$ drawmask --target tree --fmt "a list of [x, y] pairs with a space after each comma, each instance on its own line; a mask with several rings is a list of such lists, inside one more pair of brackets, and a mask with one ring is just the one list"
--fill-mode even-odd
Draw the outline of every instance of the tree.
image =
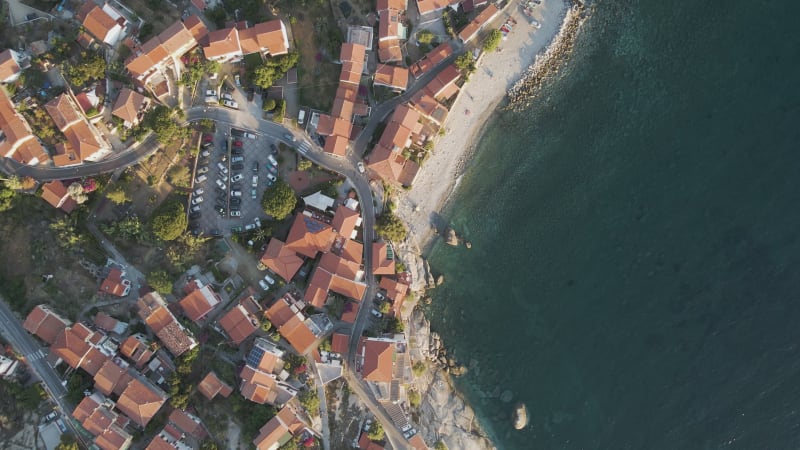
[[91, 52], [81, 52], [82, 61], [76, 65], [64, 64], [64, 73], [72, 85], [82, 86], [91, 81], [105, 78], [106, 63], [101, 55]]
[[22, 182], [20, 178], [16, 176], [12, 175], [7, 179], [4, 182], [6, 188], [14, 190], [18, 190], [22, 189]]
[[393, 242], [399, 242], [405, 239], [407, 235], [407, 231], [404, 223], [399, 218], [389, 211], [385, 211], [378, 219], [375, 227], [376, 233], [382, 236], [386, 239]]
[[402, 333], [404, 330], [404, 324], [399, 318], [395, 317], [389, 317], [386, 324], [386, 332], [391, 333]]
[[264, 100], [263, 105], [262, 107], [263, 111], [271, 111], [275, 109], [276, 105], [276, 101], [273, 99], [268, 99]]
[[74, 182], [68, 186], [67, 191], [68, 195], [73, 199], [79, 204], [85, 203], [88, 199], [88, 195], [85, 194], [83, 186], [80, 182]]
[[162, 294], [170, 294], [172, 291], [173, 284], [171, 279], [168, 274], [164, 271], [156, 271], [150, 272], [147, 276], [147, 283], [154, 289], [158, 292]]
[[417, 391], [413, 390], [409, 390], [408, 395], [408, 399], [410, 404], [412, 408], [416, 408], [420, 406], [421, 402], [421, 397], [420, 395]]
[[476, 67], [475, 62], [473, 56], [468, 52], [458, 56], [455, 61], [455, 66], [465, 74], [468, 75], [476, 71]]
[[215, 127], [215, 123], [213, 120], [209, 119], [200, 119], [197, 123], [200, 130], [206, 133], [211, 133], [214, 131]]
[[310, 160], [306, 159], [302, 159], [302, 160], [298, 162], [297, 169], [300, 171], [305, 171], [310, 169], [314, 165], [313, 164]]
[[420, 376], [424, 373], [426, 368], [425, 364], [421, 361], [418, 361], [414, 363], [412, 367], [412, 371], [416, 377]]
[[299, 58], [299, 53], [295, 52], [291, 52], [283, 55], [268, 58], [268, 59], [248, 73], [248, 78], [254, 84], [265, 89], [271, 87], [275, 81], [282, 77], [289, 69], [297, 65]]
[[292, 213], [297, 203], [297, 199], [293, 190], [284, 180], [278, 179], [273, 185], [266, 189], [262, 199], [262, 206], [265, 212], [277, 220], [282, 220]]
[[261, 321], [260, 327], [262, 331], [267, 332], [271, 331], [272, 325], [271, 323], [265, 316]]
[[174, 186], [187, 188], [191, 186], [191, 175], [188, 167], [184, 165], [175, 165], [169, 170], [168, 175], [170, 183]]
[[160, 207], [158, 212], [153, 218], [151, 222], [152, 232], [159, 238], [166, 241], [171, 241], [175, 240], [183, 234], [186, 229], [188, 222], [183, 204], [176, 200], [164, 204]]
[[54, 448], [57, 450], [81, 450], [74, 436], [70, 434], [65, 433], [61, 435], [60, 443]]
[[123, 239], [137, 239], [143, 234], [144, 228], [137, 216], [129, 216], [119, 221], [106, 225], [101, 225], [101, 229], [106, 233], [112, 236], [119, 237]]
[[61, 247], [66, 249], [74, 247], [83, 241], [83, 237], [77, 229], [76, 223], [77, 221], [76, 216], [63, 216], [50, 223], [49, 227], [51, 231], [53, 231], [57, 241]]
[[368, 436], [370, 440], [375, 441], [379, 441], [383, 440], [385, 436], [385, 432], [380, 421], [374, 420], [370, 426], [368, 432]]
[[422, 30], [417, 33], [417, 41], [421, 44], [431, 44], [432, 41], [435, 36], [433, 32], [429, 30]]
[[483, 50], [487, 52], [491, 52], [497, 49], [502, 39], [502, 32], [497, 29], [493, 29], [484, 41], [483, 44]]
[[106, 192], [106, 196], [109, 200], [118, 205], [128, 202], [132, 200], [131, 198], [123, 187], [118, 185]]
[[379, 312], [383, 313], [381, 314], [386, 314], [390, 311], [391, 307], [391, 304], [387, 301], [385, 301], [381, 303], [379, 307]]
[[309, 414], [313, 416], [316, 415], [320, 405], [320, 401], [317, 394], [317, 390], [310, 388], [305, 390], [298, 395], [298, 398], [300, 402]]
[[434, 446], [434, 450], [449, 450], [445, 443], [442, 441], [440, 440], [436, 442]]
[[8, 210], [12, 209], [13, 205], [13, 200], [16, 195], [16, 191], [12, 190], [5, 187], [0, 187], [0, 212], [8, 211]]
[[277, 105], [273, 114], [273, 121], [277, 123], [282, 123], [285, 117], [286, 106], [286, 102], [283, 100], [278, 100]]
[[160, 105], [147, 112], [143, 121], [142, 125], [148, 129], [156, 133], [158, 142], [163, 145], [169, 144], [178, 140], [188, 138], [190, 130], [180, 125], [173, 117], [176, 112], [165, 106]]

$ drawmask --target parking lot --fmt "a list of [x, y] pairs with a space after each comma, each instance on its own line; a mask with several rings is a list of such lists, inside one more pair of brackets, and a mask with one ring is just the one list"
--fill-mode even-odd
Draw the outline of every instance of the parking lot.
[[261, 206], [261, 198], [265, 189], [274, 182], [278, 173], [277, 161], [272, 153], [277, 151], [277, 142], [265, 137], [226, 126], [218, 126], [214, 135], [204, 135], [196, 169], [190, 205], [190, 229], [208, 235], [225, 235], [253, 228], [266, 217]]

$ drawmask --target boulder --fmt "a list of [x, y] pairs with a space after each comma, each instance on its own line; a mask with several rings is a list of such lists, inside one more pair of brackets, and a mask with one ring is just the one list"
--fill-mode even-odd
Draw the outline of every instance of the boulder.
[[527, 409], [524, 403], [518, 403], [512, 415], [513, 425], [516, 430], [521, 430], [525, 428], [528, 424], [528, 416]]
[[452, 228], [448, 228], [446, 232], [446, 243], [449, 245], [454, 246], [458, 246], [459, 242], [456, 233]]

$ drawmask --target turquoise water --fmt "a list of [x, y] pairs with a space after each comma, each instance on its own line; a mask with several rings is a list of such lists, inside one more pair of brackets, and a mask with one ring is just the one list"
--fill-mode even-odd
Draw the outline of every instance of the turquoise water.
[[[561, 74], [549, 83], [535, 105], [521, 113], [499, 113], [488, 126], [476, 156], [446, 216], [473, 244], [472, 250], [437, 245], [430, 256], [433, 270], [445, 273], [446, 283], [435, 291], [430, 319], [460, 360], [473, 368], [458, 381], [500, 449], [613, 449], [800, 448], [800, 112], [800, 9], [797, 2], [779, 1], [684, 2], [654, 1], [600, 1], [580, 36], [574, 54]], [[510, 415], [516, 401], [526, 402], [532, 418], [524, 431], [512, 430]], [[514, 398], [505, 404], [498, 395], [508, 389]]]

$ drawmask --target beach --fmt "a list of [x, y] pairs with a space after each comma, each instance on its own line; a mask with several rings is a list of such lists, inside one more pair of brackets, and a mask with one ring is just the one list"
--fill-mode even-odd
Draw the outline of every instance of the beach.
[[[486, 53], [479, 59], [477, 72], [473, 73], [463, 87], [452, 107], [444, 125], [445, 134], [436, 141], [434, 151], [421, 168], [410, 190], [398, 192], [397, 214], [409, 227], [409, 242], [424, 252], [428, 249], [435, 235], [433, 225], [438, 222], [437, 217], [455, 189], [459, 178], [465, 170], [485, 124], [509, 91], [523, 76], [527, 76], [538, 55], [544, 55], [546, 50], [555, 40], [563, 26], [576, 15], [568, 14], [568, 4], [562, 0], [544, 0], [534, 10], [534, 17], [542, 26], [538, 29], [530, 24], [517, 2], [513, 2], [494, 22], [499, 25], [510, 16], [518, 21], [496, 52]], [[539, 57], [537, 65], [545, 58]]]

